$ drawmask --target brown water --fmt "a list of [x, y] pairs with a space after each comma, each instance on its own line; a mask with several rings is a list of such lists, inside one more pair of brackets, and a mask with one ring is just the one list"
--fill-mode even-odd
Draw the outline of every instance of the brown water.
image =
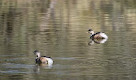
[[[61, 80], [135, 80], [136, 70], [136, 9], [136, 0], [11, 0], [0, 0], [0, 80]], [[43, 55], [51, 56], [55, 63], [51, 66], [40, 66], [36, 65], [34, 61], [35, 57], [33, 53], [36, 49], [40, 51]], [[86, 33], [89, 28], [92, 28], [95, 32], [100, 31], [104, 32], [109, 36], [108, 40], [104, 43], [100, 44], [94, 43], [89, 37], [91, 36], [87, 33]]]

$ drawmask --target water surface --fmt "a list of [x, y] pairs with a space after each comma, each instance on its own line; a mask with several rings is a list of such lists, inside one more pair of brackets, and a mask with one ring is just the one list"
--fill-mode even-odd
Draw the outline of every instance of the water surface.
[[[135, 80], [136, 70], [136, 53], [135, 55], [136, 49], [136, 22], [135, 24], [136, 18], [136, 5], [135, 7], [136, 2], [133, 0], [113, 0], [115, 1], [107, 0], [83, 0], [85, 1], [79, 0], [22, 0], [11, 0], [13, 1], [5, 0], [0, 0], [0, 61], [0, 79], [5, 80], [14, 80], [12, 79], [21, 80], [27, 80], [25, 79], [34, 80], [54, 80], [52, 79], [61, 80], [121, 80]], [[40, 66], [35, 64], [35, 57], [33, 53], [36, 49], [40, 51], [43, 55], [51, 56], [55, 63], [51, 66], [42, 65]], [[105, 43], [101, 43], [97, 44], [90, 39], [90, 34], [86, 33], [89, 28], [91, 28], [96, 32], [100, 31], [104, 32], [108, 35], [108, 39]]]

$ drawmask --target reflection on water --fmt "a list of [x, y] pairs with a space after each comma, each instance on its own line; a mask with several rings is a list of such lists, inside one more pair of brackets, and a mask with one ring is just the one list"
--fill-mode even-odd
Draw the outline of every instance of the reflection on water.
[[97, 44], [101, 44], [106, 42], [108, 40], [106, 39], [90, 39], [90, 42], [89, 40], [88, 45], [90, 45], [90, 46], [96, 43]]
[[48, 69], [52, 69], [52, 65], [49, 65], [41, 63], [42, 64], [36, 64], [34, 68], [33, 69], [34, 73], [40, 73], [40, 68]]
[[[10, 80], [14, 79], [19, 80], [27, 80], [25, 79], [34, 80], [39, 80], [43, 79], [50, 80], [56, 79], [63, 80], [61, 79], [72, 80], [99, 80], [103, 79], [114, 80], [135, 80], [136, 69], [135, 65], [136, 61], [136, 35], [135, 37], [136, 31], [136, 5], [135, 7], [136, 2], [133, 0], [11, 0], [13, 1], [7, 0], [0, 0], [0, 60], [0, 79], [6, 80]], [[52, 56], [54, 63], [51, 68], [46, 66], [39, 66], [35, 64], [33, 52], [35, 49], [40, 50], [43, 55]], [[108, 39], [106, 42], [97, 40], [90, 41], [89, 36], [85, 31], [91, 27], [95, 31], [104, 31], [108, 35]], [[94, 45], [98, 43], [103, 43], [105, 44]], [[87, 45], [91, 43], [91, 46]]]
[[[15, 73], [32, 73], [32, 71], [30, 71], [30, 68], [33, 68], [34, 65], [26, 65], [26, 64], [5, 63], [5, 64], [3, 64], [1, 66], [2, 69], [0, 70], [1, 73], [15, 74]], [[5, 69], [3, 69], [4, 67]], [[2, 69], [3, 69], [3, 70]]]

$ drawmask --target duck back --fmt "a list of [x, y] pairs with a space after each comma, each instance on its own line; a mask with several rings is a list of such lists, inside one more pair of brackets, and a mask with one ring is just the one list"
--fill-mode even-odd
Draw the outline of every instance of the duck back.
[[105, 33], [101, 32], [98, 32], [94, 34], [89, 38], [96, 39], [107, 39], [108, 37]]

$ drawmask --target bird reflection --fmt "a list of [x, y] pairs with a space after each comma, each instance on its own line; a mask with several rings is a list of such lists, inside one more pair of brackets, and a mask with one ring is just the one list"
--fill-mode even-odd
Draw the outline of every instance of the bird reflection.
[[35, 71], [33, 72], [39, 73], [41, 68], [48, 69], [52, 69], [52, 63], [51, 65], [44, 63], [36, 63], [33, 70]]
[[89, 46], [96, 44], [94, 43], [98, 44], [102, 44], [106, 42], [108, 40], [106, 39], [91, 39], [88, 43]]

